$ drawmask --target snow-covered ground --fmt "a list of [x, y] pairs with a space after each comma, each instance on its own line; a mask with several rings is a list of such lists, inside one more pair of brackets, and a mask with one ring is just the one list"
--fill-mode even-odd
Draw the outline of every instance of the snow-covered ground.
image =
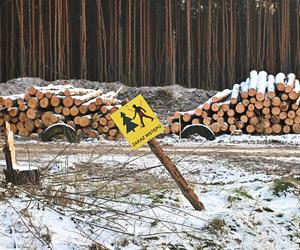
[[[87, 150], [79, 150], [65, 143], [54, 143], [44, 144], [31, 141], [24, 142], [17, 140], [17, 154], [23, 146], [25, 153], [19, 153], [18, 162], [22, 165], [29, 164], [44, 170], [41, 177], [42, 185], [37, 188], [4, 186], [4, 180], [0, 190], [0, 249], [173, 249], [300, 249], [300, 157], [300, 137], [295, 135], [262, 137], [252, 136], [228, 136], [224, 135], [211, 142], [203, 141], [200, 137], [189, 140], [181, 140], [175, 137], [168, 137], [159, 140], [193, 188], [205, 206], [206, 211], [195, 211], [182, 194], [165, 169], [145, 145], [138, 153], [127, 149], [126, 142], [119, 143], [87, 141], [79, 145]], [[5, 162], [1, 154], [0, 166], [4, 168]], [[29, 145], [27, 153], [24, 145]], [[94, 144], [96, 150], [90, 150]], [[62, 153], [58, 155], [59, 149]]]

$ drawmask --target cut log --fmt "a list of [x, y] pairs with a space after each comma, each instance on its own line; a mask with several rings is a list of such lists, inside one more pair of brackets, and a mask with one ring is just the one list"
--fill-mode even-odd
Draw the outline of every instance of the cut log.
[[74, 102], [74, 100], [72, 96], [68, 96], [63, 99], [63, 104], [65, 107], [69, 107], [73, 106]]
[[256, 98], [259, 101], [263, 101], [265, 97], [265, 94], [267, 86], [267, 72], [263, 71], [260, 71], [258, 75], [257, 89]]
[[20, 112], [19, 117], [19, 121], [23, 123], [28, 119], [28, 117], [26, 113], [24, 112]]
[[247, 133], [252, 134], [255, 132], [255, 127], [252, 125], [250, 124], [246, 126], [246, 129]]
[[203, 124], [207, 126], [208, 126], [212, 123], [212, 119], [210, 117], [207, 117], [203, 118]]
[[294, 124], [299, 124], [300, 122], [300, 116], [296, 116], [294, 119]]
[[39, 100], [35, 97], [30, 97], [28, 100], [28, 107], [31, 108], [36, 108], [34, 109], [39, 108]]
[[66, 97], [62, 96], [53, 95], [50, 100], [50, 103], [52, 107], [56, 107], [63, 103], [63, 101], [65, 98]]
[[296, 77], [294, 73], [289, 73], [287, 76], [287, 82], [285, 88], [285, 93], [287, 93], [287, 94], [291, 92], [294, 88], [295, 82]]
[[256, 95], [257, 87], [258, 80], [258, 76], [257, 71], [253, 70], [250, 72], [250, 76], [249, 91], [249, 96], [253, 97], [254, 96]]
[[257, 110], [259, 110], [263, 109], [264, 106], [262, 101], [256, 101], [254, 105]]
[[224, 112], [228, 112], [229, 108], [230, 110], [230, 105], [225, 103], [222, 104], [222, 109]]
[[28, 119], [25, 123], [24, 125], [27, 130], [31, 133], [34, 129], [35, 128], [33, 120]]
[[91, 89], [77, 88], [73, 88], [71, 89], [65, 89], [64, 94], [66, 96], [84, 95], [95, 91], [96, 90]]
[[74, 117], [78, 115], [79, 114], [79, 110], [78, 107], [74, 106], [73, 105], [70, 109], [70, 115]]
[[254, 116], [250, 118], [249, 122], [250, 124], [255, 126], [256, 125], [259, 123], [259, 118], [255, 116]]
[[255, 109], [255, 105], [253, 104], [249, 104], [247, 108], [249, 111], [254, 111]]
[[293, 90], [289, 93], [289, 98], [292, 100], [297, 100], [300, 94], [300, 84], [298, 79], [295, 80], [295, 85]]
[[256, 100], [257, 101], [255, 97], [251, 97], [249, 100], [250, 104], [255, 104]]
[[17, 106], [19, 106], [19, 110], [24, 112], [25, 111], [28, 109], [28, 105], [26, 103], [22, 103]]
[[285, 81], [285, 74], [284, 74], [280, 72], [280, 73], [277, 74], [275, 78], [275, 82], [276, 88], [278, 91], [284, 91], [285, 89], [285, 84], [286, 86]]
[[215, 134], [220, 132], [221, 128], [221, 125], [219, 123], [215, 122], [211, 124], [210, 127], [211, 129]]
[[281, 99], [280, 98], [276, 96], [277, 97], [275, 97], [271, 100], [272, 106], [278, 107], [278, 105], [279, 107], [281, 103]]
[[10, 107], [12, 108], [8, 108], [7, 111], [11, 117], [15, 117], [18, 116], [20, 111], [19, 108], [15, 107]]
[[69, 107], [65, 107], [62, 109], [62, 113], [65, 117], [70, 116], [70, 108]]
[[272, 115], [270, 121], [271, 119], [271, 123], [274, 124], [279, 124], [280, 123], [280, 119], [279, 116], [275, 115]]
[[[173, 134], [179, 134], [179, 133], [181, 130], [181, 124], [177, 122], [173, 123], [171, 125], [171, 130]], [[102, 130], [105, 134], [108, 130], [108, 126], [103, 126]], [[105, 131], [105, 127], [107, 127], [107, 131]]]
[[38, 110], [34, 108], [29, 108], [26, 112], [26, 114], [28, 118], [33, 120], [36, 119], [40, 118], [41, 116], [41, 112]]
[[288, 110], [287, 116], [290, 118], [294, 119], [296, 116], [296, 112], [294, 110], [290, 110], [289, 112]]
[[92, 115], [85, 115], [81, 117], [80, 118], [79, 125], [84, 128], [85, 127], [87, 127], [93, 122]]
[[231, 94], [230, 103], [234, 105], [235, 104], [237, 104], [239, 96], [240, 90], [240, 85], [238, 84], [234, 84]]
[[58, 114], [61, 114], [62, 112], [63, 107], [61, 106], [58, 106], [54, 107], [54, 112]]
[[262, 110], [262, 113], [265, 114], [263, 115], [270, 114], [270, 108], [266, 107], [265, 106]]
[[215, 95], [212, 98], [212, 103], [215, 103], [223, 101], [228, 97], [231, 95], [232, 91], [233, 90], [227, 89], [222, 90], [224, 91], [219, 92]]
[[272, 127], [272, 132], [275, 134], [280, 134], [280, 133], [282, 130], [282, 126], [279, 124], [273, 124]]
[[182, 119], [184, 122], [188, 122], [191, 121], [192, 117], [192, 116], [189, 112], [185, 112], [182, 117]]
[[200, 106], [195, 109], [195, 116], [196, 116], [200, 117], [202, 114], [203, 110], [202, 109], [203, 105]]
[[211, 110], [214, 112], [218, 112], [222, 106], [222, 103], [213, 103], [211, 106]]
[[236, 120], [236, 118], [234, 117], [229, 117], [227, 118], [227, 122], [230, 126], [231, 125], [235, 124]]
[[164, 134], [168, 134], [167, 135], [171, 133], [170, 125], [165, 125], [164, 128]]
[[280, 112], [279, 117], [280, 120], [285, 120], [287, 117], [287, 113], [285, 112]]
[[270, 120], [268, 119], [263, 119], [262, 122], [262, 127], [265, 129], [271, 126]]
[[265, 100], [263, 102], [263, 106], [266, 107], [270, 107], [271, 105], [271, 100], [267, 98], [265, 98]]
[[280, 95], [280, 99], [283, 101], [287, 101], [289, 99], [289, 95], [287, 93], [283, 93]]
[[48, 109], [50, 106], [50, 100], [46, 97], [42, 97], [44, 98], [40, 99], [39, 104], [40, 107], [46, 109]]
[[297, 134], [300, 134], [300, 124], [293, 124], [292, 127], [293, 132]]
[[275, 77], [272, 75], [268, 75], [267, 90], [267, 97], [270, 99], [274, 98], [276, 96], [275, 87]]
[[207, 111], [210, 110], [211, 105], [213, 101], [212, 102], [212, 97], [206, 101], [203, 105], [202, 109]]
[[282, 129], [282, 132], [286, 134], [290, 133], [291, 129], [291, 127], [287, 125], [284, 125]]
[[242, 99], [247, 99], [249, 94], [248, 92], [249, 90], [250, 78], [247, 78], [246, 81], [241, 83], [241, 95]]
[[289, 104], [286, 102], [282, 102], [280, 105], [280, 110], [285, 112], [288, 111], [289, 107]]
[[192, 120], [192, 124], [201, 124], [201, 120], [199, 118], [195, 118]]
[[17, 106], [17, 101], [19, 98], [23, 98], [24, 96], [24, 94], [18, 94], [16, 95], [4, 96], [0, 97], [0, 103], [2, 103], [1, 105], [7, 108], [11, 108], [12, 107]]
[[247, 110], [246, 113], [247, 117], [250, 118], [254, 116], [255, 115], [254, 111]]
[[247, 123], [248, 121], [248, 116], [246, 115], [241, 115], [240, 117], [240, 121], [244, 123]]
[[228, 131], [229, 127], [228, 123], [224, 122], [221, 126], [221, 131], [226, 132]]
[[243, 129], [245, 125], [242, 121], [237, 121], [235, 124], [238, 130], [239, 129]]
[[91, 92], [81, 96], [73, 96], [75, 106], [79, 106], [88, 101], [101, 95], [104, 92], [101, 90], [98, 90]]
[[280, 108], [281, 107], [272, 107], [271, 112], [273, 115], [279, 115], [281, 111]]
[[34, 125], [37, 129], [42, 128], [44, 127], [43, 123], [41, 119], [35, 119], [34, 121]]
[[43, 123], [46, 127], [48, 127], [54, 124], [59, 122], [60, 121], [64, 121], [64, 116], [57, 114], [52, 113], [54, 112], [48, 111], [44, 113], [43, 113], [41, 117], [41, 119]]
[[289, 117], [285, 119], [284, 122], [286, 125], [292, 126], [294, 122], [293, 119], [294, 118], [289, 118]]
[[245, 109], [245, 106], [241, 103], [243, 102], [240, 102], [236, 105], [235, 110], [238, 114], [240, 114], [244, 113]]
[[233, 117], [235, 115], [235, 111], [233, 109], [229, 109], [227, 112], [227, 114], [229, 117]]

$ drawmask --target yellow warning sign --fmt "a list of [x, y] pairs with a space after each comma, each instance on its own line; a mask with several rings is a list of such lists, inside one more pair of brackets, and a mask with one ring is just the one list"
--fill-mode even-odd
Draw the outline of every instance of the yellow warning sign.
[[156, 136], [164, 131], [164, 127], [163, 126], [142, 95], [139, 95], [133, 99], [117, 111], [110, 115], [112, 119], [130, 144], [135, 150], [137, 149]]

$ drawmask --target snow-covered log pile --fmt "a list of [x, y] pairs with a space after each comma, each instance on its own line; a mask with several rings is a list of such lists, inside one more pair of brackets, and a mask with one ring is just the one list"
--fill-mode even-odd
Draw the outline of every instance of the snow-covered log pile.
[[34, 137], [38, 134], [41, 134], [48, 127], [56, 123], [66, 123], [75, 129], [79, 136], [95, 138], [104, 133], [106, 139], [111, 140], [121, 139], [122, 137], [114, 122], [110, 119], [110, 114], [119, 109], [124, 103], [116, 98], [118, 93], [113, 91], [105, 93], [101, 90], [97, 90], [80, 88], [76, 88], [71, 85], [49, 85], [45, 87], [31, 87], [23, 94], [7, 96], [0, 96], [0, 129], [7, 120], [13, 132], [22, 136], [30, 136]]
[[239, 84], [235, 84], [231, 90], [227, 89], [219, 92], [194, 110], [183, 112], [175, 112], [173, 116], [168, 118], [165, 128], [165, 134], [172, 133], [179, 134], [186, 125], [193, 124], [204, 124], [210, 127], [216, 134], [229, 133], [233, 133], [240, 129], [243, 133], [254, 134], [275, 134], [300, 133], [300, 110], [299, 106], [300, 100], [300, 86], [299, 81], [293, 73], [286, 75], [283, 73], [279, 73], [275, 76], [269, 75], [264, 71], [257, 72], [254, 69], [250, 74], [249, 78]]

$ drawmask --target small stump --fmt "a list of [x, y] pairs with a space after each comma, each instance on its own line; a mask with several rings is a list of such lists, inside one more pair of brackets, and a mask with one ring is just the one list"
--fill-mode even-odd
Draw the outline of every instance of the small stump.
[[3, 151], [5, 155], [6, 163], [7, 167], [4, 171], [6, 182], [7, 183], [11, 183], [14, 185], [21, 185], [26, 184], [39, 185], [40, 183], [40, 175], [38, 170], [36, 169], [30, 170], [29, 168], [28, 170], [18, 169], [16, 163], [16, 156], [13, 133], [10, 129], [10, 127], [9, 123], [6, 123], [5, 136], [5, 144], [3, 148]]

